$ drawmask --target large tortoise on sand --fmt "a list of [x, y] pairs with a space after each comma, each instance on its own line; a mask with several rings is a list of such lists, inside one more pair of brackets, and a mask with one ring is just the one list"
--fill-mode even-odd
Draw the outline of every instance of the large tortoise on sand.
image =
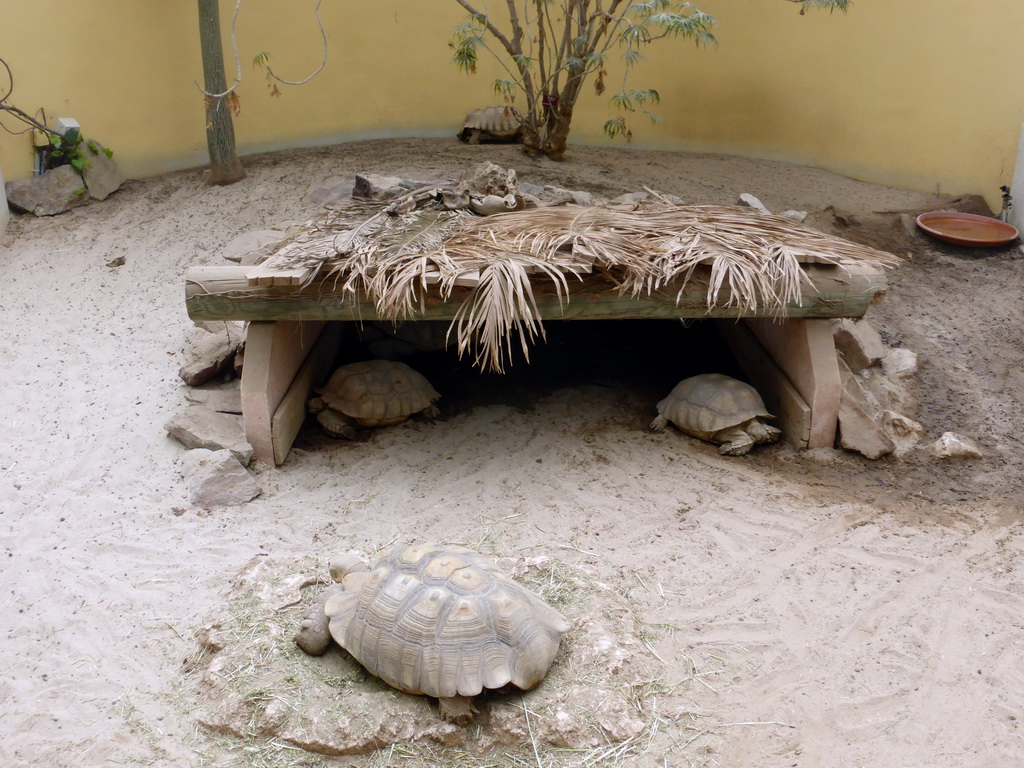
[[719, 444], [722, 455], [742, 455], [750, 451], [756, 444], [773, 443], [779, 439], [781, 431], [775, 427], [765, 424], [763, 420], [774, 418], [767, 410], [758, 392], [750, 385], [722, 374], [713, 373], [695, 376], [683, 380], [657, 405], [658, 415], [649, 426], [652, 431], [663, 431], [671, 421], [682, 431], [699, 439]]
[[424, 544], [398, 548], [382, 556], [370, 570], [357, 556], [342, 556], [331, 563], [331, 576], [342, 584], [326, 592], [305, 618], [295, 638], [300, 648], [315, 656], [326, 652], [332, 638], [374, 675], [401, 691], [438, 698], [442, 718], [461, 724], [471, 721], [476, 712], [471, 699], [486, 689], [500, 689], [510, 684], [525, 691], [542, 682], [558, 650], [561, 636], [571, 627], [564, 617], [537, 596], [504, 574], [491, 560], [471, 550], [455, 545]]
[[430, 419], [439, 413], [433, 404], [440, 396], [425, 377], [404, 363], [385, 360], [371, 360], [342, 366], [335, 371], [327, 382], [307, 404], [308, 411], [316, 416], [319, 424], [331, 437], [356, 438], [356, 428], [371, 428], [399, 424], [415, 414], [422, 414]]

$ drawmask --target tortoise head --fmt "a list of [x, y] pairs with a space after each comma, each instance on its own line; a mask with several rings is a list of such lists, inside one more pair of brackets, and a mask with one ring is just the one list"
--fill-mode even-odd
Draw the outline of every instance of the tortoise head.
[[361, 557], [357, 553], [348, 552], [336, 556], [329, 562], [329, 571], [332, 579], [337, 582], [342, 582], [347, 574], [368, 571], [369, 567]]

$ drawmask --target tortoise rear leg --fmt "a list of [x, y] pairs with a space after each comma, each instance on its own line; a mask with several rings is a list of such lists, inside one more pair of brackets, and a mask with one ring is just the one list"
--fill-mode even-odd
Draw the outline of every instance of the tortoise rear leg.
[[660, 432], [665, 430], [670, 422], [663, 416], [659, 415], [650, 423], [649, 428], [652, 431]]
[[335, 411], [328, 408], [319, 412], [316, 417], [319, 424], [326, 434], [334, 438], [354, 440], [358, 434], [356, 429], [352, 427], [342, 415]]
[[443, 720], [459, 725], [468, 725], [479, 712], [474, 706], [472, 697], [458, 696], [438, 698], [439, 706], [439, 714]]

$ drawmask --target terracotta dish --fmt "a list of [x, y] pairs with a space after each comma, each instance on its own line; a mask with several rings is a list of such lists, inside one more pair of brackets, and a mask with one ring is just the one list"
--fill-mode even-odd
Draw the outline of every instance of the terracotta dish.
[[992, 247], [1010, 243], [1018, 237], [1018, 230], [1007, 222], [991, 217], [953, 211], [936, 211], [921, 214], [916, 218], [917, 225], [930, 236], [952, 244], [980, 247]]

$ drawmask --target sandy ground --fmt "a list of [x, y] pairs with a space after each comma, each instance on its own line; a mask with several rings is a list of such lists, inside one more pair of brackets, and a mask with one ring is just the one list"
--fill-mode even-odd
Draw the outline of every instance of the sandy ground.
[[[49, 220], [15, 216], [0, 248], [5, 287], [0, 319], [4, 404], [0, 425], [0, 536], [5, 630], [0, 643], [0, 762], [7, 766], [264, 765], [243, 742], [209, 735], [194, 719], [181, 664], [196, 650], [195, 631], [225, 600], [230, 579], [257, 554], [324, 561], [337, 549], [375, 549], [395, 539], [462, 541], [506, 557], [547, 556], [614, 582], [651, 628], [651, 645], [664, 663], [663, 720], [648, 747], [624, 765], [757, 767], [1019, 765], [1024, 751], [1024, 599], [1020, 349], [1023, 262], [1015, 248], [981, 252], [937, 245], [903, 230], [894, 212], [926, 210], [936, 202], [925, 195], [862, 183], [812, 169], [739, 158], [580, 148], [564, 163], [528, 160], [512, 147], [463, 147], [453, 140], [366, 142], [250, 158], [248, 180], [228, 188], [209, 188], [199, 170], [132, 182], [108, 200]], [[379, 431], [368, 442], [338, 444], [306, 432], [283, 468], [252, 468], [264, 492], [248, 505], [205, 513], [190, 506], [177, 467], [183, 449], [162, 427], [186, 402], [177, 372], [189, 327], [182, 296], [188, 266], [220, 263], [220, 247], [240, 233], [298, 222], [316, 212], [304, 195], [328, 178], [364, 171], [424, 178], [450, 177], [483, 158], [518, 169], [521, 180], [616, 194], [649, 186], [694, 202], [733, 204], [741, 191], [756, 194], [771, 210], [802, 209], [828, 224], [828, 204], [859, 217], [844, 233], [914, 257], [892, 275], [889, 295], [869, 316], [888, 344], [910, 348], [921, 357], [913, 413], [932, 439], [951, 429], [980, 441], [984, 459], [944, 464], [917, 454], [874, 462], [838, 451], [801, 455], [780, 444], [736, 460], [674, 431], [654, 435], [644, 430], [666, 385], [713, 353], [699, 342], [672, 348], [642, 328], [596, 326], [551, 344], [532, 371], [517, 369], [502, 380], [438, 369], [443, 418]], [[403, 765], [401, 753], [324, 759], [327, 765]], [[578, 765], [580, 755], [542, 751], [531, 764]], [[276, 764], [316, 765], [321, 758], [279, 749]]]

